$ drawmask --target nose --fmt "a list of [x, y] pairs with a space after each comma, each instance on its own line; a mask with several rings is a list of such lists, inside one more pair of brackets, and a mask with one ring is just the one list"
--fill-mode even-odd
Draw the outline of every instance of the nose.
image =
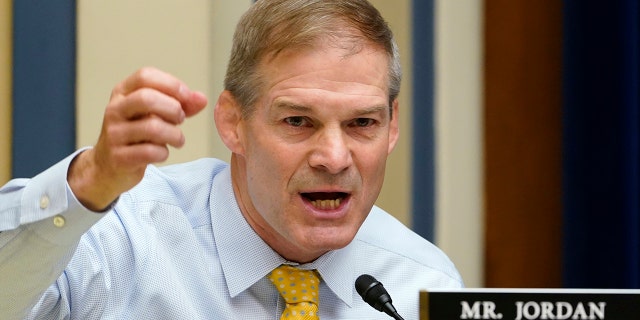
[[314, 168], [320, 169], [331, 174], [338, 174], [352, 165], [353, 159], [346, 135], [341, 128], [325, 128], [317, 132], [316, 133], [317, 137], [314, 141], [315, 144], [309, 157], [309, 165]]

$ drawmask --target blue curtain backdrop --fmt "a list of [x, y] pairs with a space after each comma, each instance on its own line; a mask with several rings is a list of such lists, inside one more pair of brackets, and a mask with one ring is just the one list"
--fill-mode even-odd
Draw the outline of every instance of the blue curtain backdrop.
[[75, 149], [75, 98], [76, 2], [72, 0], [50, 1], [26, 0], [14, 0], [13, 5], [13, 57], [12, 168], [12, 177], [31, 177], [59, 161]]
[[413, 34], [412, 46], [413, 54], [413, 112], [412, 117], [413, 121], [412, 146], [413, 151], [412, 160], [412, 225], [414, 231], [430, 241], [434, 241], [435, 198], [434, 159], [434, 126], [433, 122], [434, 96], [434, 58], [433, 47], [434, 35], [433, 0], [413, 0], [412, 4]]
[[564, 238], [564, 287], [620, 288], [640, 288], [640, 159], [639, 155], [640, 121], [640, 67], [639, 36], [640, 8], [638, 0], [603, 1], [599, 0], [565, 0], [564, 5], [564, 156]]

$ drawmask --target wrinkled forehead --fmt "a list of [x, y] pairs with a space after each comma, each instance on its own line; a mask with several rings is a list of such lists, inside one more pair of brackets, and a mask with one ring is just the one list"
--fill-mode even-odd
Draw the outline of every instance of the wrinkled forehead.
[[[344, 74], [337, 72], [345, 85], [350, 82], [357, 82], [364, 73], [375, 75], [376, 80], [368, 79], [368, 81], [381, 84], [384, 90], [388, 92], [389, 73], [387, 72], [390, 58], [380, 46], [361, 37], [347, 37], [335, 38], [326, 36], [318, 39], [310, 45], [302, 46], [291, 46], [279, 51], [273, 51], [262, 59], [258, 66], [258, 73], [263, 80], [263, 84], [268, 86], [268, 82], [278, 81], [278, 77], [286, 77], [295, 74], [313, 73], [317, 75], [327, 75], [337, 68], [341, 70], [353, 70]], [[360, 66], [363, 62], [366, 67], [362, 70], [356, 71], [356, 65]]]
[[369, 46], [364, 46], [354, 53], [352, 48], [343, 48], [327, 42], [325, 45], [312, 48], [287, 49], [263, 62], [259, 68], [262, 76], [263, 85], [259, 94], [259, 106], [266, 107], [272, 105], [279, 99], [301, 105], [309, 105], [320, 106], [327, 105], [358, 106], [362, 107], [387, 105], [389, 99], [387, 63], [387, 57], [382, 49]]

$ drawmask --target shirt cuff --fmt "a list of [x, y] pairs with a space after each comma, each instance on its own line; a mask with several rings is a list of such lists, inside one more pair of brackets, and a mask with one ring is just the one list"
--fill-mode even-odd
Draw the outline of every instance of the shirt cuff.
[[42, 173], [33, 178], [25, 188], [22, 199], [22, 208], [21, 223], [41, 237], [53, 244], [62, 245], [71, 245], [76, 243], [82, 235], [98, 221], [114, 206], [115, 202], [103, 212], [93, 212], [84, 207], [73, 194], [67, 182], [67, 174], [71, 161], [80, 153], [88, 148], [84, 148], [77, 151]]

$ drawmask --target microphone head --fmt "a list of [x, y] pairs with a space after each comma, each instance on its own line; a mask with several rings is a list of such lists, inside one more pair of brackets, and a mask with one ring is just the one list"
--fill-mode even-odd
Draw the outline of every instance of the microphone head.
[[371, 287], [379, 283], [373, 276], [366, 274], [362, 274], [356, 279], [355, 284], [356, 290], [359, 294], [361, 296], [364, 298], [364, 296], [367, 290]]
[[385, 307], [387, 303], [391, 304], [392, 301], [390, 296], [387, 292], [383, 285], [372, 276], [367, 274], [363, 274], [357, 278], [355, 284], [356, 290], [363, 300], [373, 307], [379, 311], [384, 311]]

